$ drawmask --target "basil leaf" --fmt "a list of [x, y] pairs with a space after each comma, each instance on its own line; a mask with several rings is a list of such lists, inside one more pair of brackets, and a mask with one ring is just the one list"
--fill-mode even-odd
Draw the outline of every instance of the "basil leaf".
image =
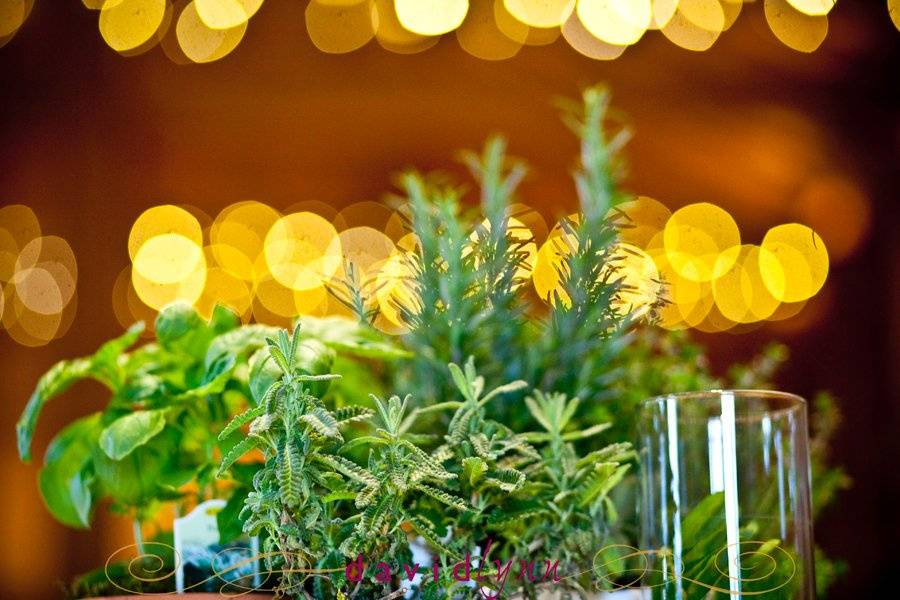
[[106, 455], [113, 460], [120, 460], [128, 455], [138, 447], [143, 445], [162, 431], [166, 423], [166, 409], [140, 411], [122, 417], [114, 421], [101, 432], [99, 440], [100, 446]]

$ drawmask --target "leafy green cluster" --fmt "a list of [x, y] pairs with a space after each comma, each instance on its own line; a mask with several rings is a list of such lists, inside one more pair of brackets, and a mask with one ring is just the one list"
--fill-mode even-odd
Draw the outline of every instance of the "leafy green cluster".
[[[401, 562], [411, 561], [410, 538], [417, 535], [442, 562], [450, 563], [491, 539], [490, 559], [505, 561], [539, 552], [568, 572], [589, 563], [606, 535], [603, 512], [613, 510], [608, 493], [627, 470], [631, 453], [627, 444], [619, 444], [579, 457], [572, 442], [596, 435], [609, 426], [601, 424], [586, 430], [572, 430], [569, 422], [579, 403], [560, 394], [536, 393], [525, 401], [544, 431], [521, 434], [487, 416], [486, 407], [504, 395], [519, 392], [526, 384], [520, 380], [485, 391], [485, 379], [477, 374], [472, 358], [462, 368], [452, 363], [447, 368], [458, 398], [408, 411], [409, 398], [374, 399], [376, 420], [365, 433], [358, 431], [361, 422], [370, 420], [373, 411], [355, 405], [332, 410], [322, 399], [326, 392], [322, 385], [337, 377], [323, 370], [313, 373], [297, 368], [296, 359], [304, 343], [302, 325], [291, 336], [283, 331], [268, 340], [264, 361], [273, 363], [281, 376], [270, 382], [259, 404], [234, 418], [221, 432], [221, 440], [240, 433], [242, 437], [221, 463], [220, 474], [227, 472], [241, 455], [258, 448], [265, 454], [265, 464], [256, 474], [240, 515], [247, 533], [263, 536], [269, 571], [280, 573], [279, 592], [296, 597], [334, 598], [343, 593], [386, 596], [403, 584], [400, 576], [380, 580], [369, 572], [360, 582], [347, 581], [343, 567], [356, 557], [394, 562], [396, 572]], [[451, 578], [451, 571], [445, 567], [437, 583], [420, 584], [413, 592], [423, 598], [456, 597], [473, 592]], [[446, 411], [453, 413], [441, 436], [411, 433], [422, 415]], [[592, 581], [590, 575], [561, 582], [563, 589], [588, 590]], [[540, 577], [520, 583], [534, 595]], [[251, 388], [266, 375], [263, 368], [251, 375]], [[359, 448], [368, 451], [359, 461], [352, 458]], [[484, 576], [497, 573], [489, 567]]]
[[[629, 225], [617, 207], [628, 198], [616, 185], [623, 171], [619, 153], [629, 134], [611, 127], [606, 90], [586, 89], [582, 105], [566, 107], [565, 118], [582, 143], [574, 175], [579, 214], [560, 223], [560, 289], [544, 304], [528, 293], [529, 244], [512, 225], [518, 186], [528, 171], [522, 162], [509, 157], [502, 139], [490, 139], [481, 153], [462, 156], [481, 192], [477, 207], [467, 207], [465, 190], [439, 177], [407, 172], [401, 179], [406, 211], [418, 245], [404, 257], [411, 276], [393, 306], [408, 327], [399, 347], [370, 327], [377, 315], [372, 290], [349, 263], [332, 290], [358, 319], [300, 317], [293, 335], [264, 325], [241, 326], [235, 316], [220, 308], [207, 323], [185, 304], [167, 308], [158, 316], [155, 341], [131, 350], [142, 330], [136, 326], [89, 357], [58, 363], [41, 379], [17, 426], [20, 456], [27, 461], [38, 417], [44, 404], [81, 379], [94, 379], [110, 390], [107, 408], [68, 425], [49, 446], [40, 478], [42, 495], [54, 516], [70, 525], [87, 526], [93, 506], [104, 497], [141, 519], [150, 518], [160, 503], [181, 498], [185, 483], [195, 482], [199, 496], [216, 495], [215, 475], [230, 478], [228, 506], [219, 514], [219, 531], [225, 540], [244, 532], [262, 536], [270, 571], [282, 573], [279, 592], [301, 598], [392, 597], [410, 584], [396, 573], [386, 580], [367, 571], [361, 581], [347, 580], [343, 566], [359, 556], [398, 564], [411, 561], [410, 543], [426, 544], [442, 565], [437, 584], [419, 583], [411, 592], [421, 599], [465, 597], [476, 592], [452, 578], [449, 566], [478, 548], [491, 548], [482, 566], [494, 576], [506, 561], [539, 555], [570, 575], [557, 584], [571, 596], [586, 595], [598, 573], [590, 570], [595, 551], [611, 542], [633, 543], [635, 475], [629, 471], [638, 405], [646, 398], [664, 393], [725, 387], [769, 387], [785, 352], [777, 347], [721, 380], [712, 375], [701, 349], [684, 334], [658, 331], [624, 307], [615, 247], [618, 229]], [[822, 397], [814, 421], [813, 474], [817, 509], [848, 483], [843, 473], [827, 467], [827, 440], [839, 420], [827, 397]], [[691, 516], [691, 527], [716, 539], [720, 531], [702, 511]], [[527, 576], [513, 584], [527, 597], [536, 598], [540, 581]], [[818, 572], [830, 576], [838, 571], [822, 561]]]
[[[469, 153], [464, 158], [481, 189], [480, 210], [473, 214], [462, 207], [462, 189], [448, 186], [435, 179], [408, 172], [401, 180], [419, 247], [408, 258], [413, 276], [409, 284], [418, 300], [417, 306], [396, 305], [411, 329], [403, 340], [415, 356], [402, 375], [401, 385], [421, 398], [444, 398], [454, 390], [443, 365], [474, 356], [488, 382], [497, 386], [504, 381], [523, 380], [533, 389], [550, 389], [594, 402], [607, 397], [614, 375], [610, 367], [634, 318], [613, 302], [622, 285], [614, 252], [618, 215], [613, 208], [627, 198], [617, 191], [613, 181], [620, 170], [616, 152], [628, 135], [621, 131], [609, 138], [607, 132], [608, 93], [594, 87], [585, 92], [583, 108], [571, 108], [566, 117], [582, 141], [581, 159], [575, 175], [580, 207], [580, 218], [563, 221], [560, 239], [568, 245], [560, 267], [561, 292], [551, 299], [549, 311], [538, 305], [520, 288], [527, 270], [525, 245], [534, 242], [511, 233], [510, 222], [516, 189], [526, 171], [523, 164], [507, 157], [502, 139], [490, 139], [480, 157]], [[515, 428], [527, 425], [517, 407], [525, 392], [511, 395], [496, 406], [498, 419]]]
[[[215, 488], [215, 474], [221, 456], [229, 453], [238, 436], [216, 437], [231, 417], [259, 399], [261, 382], [272, 376], [270, 368], [254, 356], [279, 329], [263, 325], [241, 325], [235, 314], [218, 306], [207, 323], [188, 304], [176, 303], [161, 311], [155, 325], [156, 339], [134, 348], [144, 328], [140, 322], [90, 356], [56, 363], [39, 381], [16, 427], [21, 460], [30, 461], [33, 436], [44, 406], [81, 380], [94, 380], [107, 388], [108, 402], [103, 410], [77, 419], [58, 433], [48, 446], [39, 475], [40, 492], [49, 510], [60, 522], [75, 527], [88, 527], [94, 507], [104, 498], [110, 498], [114, 510], [132, 515], [139, 523], [153, 518], [163, 502], [204, 499], [230, 493]], [[303, 318], [308, 338], [299, 350], [299, 362], [307, 369], [321, 368], [313, 362], [326, 355], [329, 367], [337, 360], [353, 382], [365, 374], [367, 390], [378, 385], [378, 380], [368, 367], [347, 357], [376, 357], [386, 361], [406, 355], [374, 331], [347, 320]], [[249, 465], [232, 471], [237, 496], [222, 515], [222, 526], [233, 534], [233, 510], [242, 500], [256, 467]], [[339, 386], [333, 391], [337, 401], [356, 390]]]
[[94, 506], [104, 497], [112, 498], [114, 509], [134, 514], [139, 520], [151, 518], [161, 502], [181, 499], [183, 484], [196, 482], [198, 495], [212, 494], [213, 475], [220, 446], [216, 442], [216, 432], [245, 400], [247, 376], [242, 373], [249, 352], [260, 344], [269, 328], [262, 326], [240, 327], [236, 316], [224, 309], [216, 309], [210, 321], [206, 323], [191, 307], [176, 303], [160, 313], [156, 325], [156, 340], [130, 351], [144, 328], [140, 323], [106, 344], [91, 356], [57, 363], [41, 378], [17, 425], [19, 452], [22, 460], [30, 460], [32, 438], [43, 406], [80, 380], [91, 379], [108, 388], [109, 400], [104, 410], [82, 417], [65, 427], [49, 444], [39, 476], [41, 494], [51, 513], [65, 525], [88, 527]]
[[[280, 376], [269, 383], [258, 405], [235, 417], [218, 436], [224, 440], [248, 425], [246, 434], [222, 461], [218, 474], [225, 474], [241, 456], [254, 449], [262, 450], [266, 464], [253, 476], [253, 490], [247, 495], [241, 513], [244, 531], [252, 535], [263, 535], [269, 571], [281, 573], [279, 592], [295, 596], [309, 594], [312, 586], [316, 598], [335, 594], [333, 587], [340, 584], [347, 559], [361, 554], [398, 556], [410, 554], [403, 524], [408, 523], [429, 533], [424, 521], [406, 511], [409, 497], [419, 494], [457, 510], [466, 510], [466, 505], [443, 489], [443, 483], [456, 476], [403, 435], [406, 402], [394, 396], [387, 403], [373, 397], [381, 423], [373, 433], [346, 441], [343, 432], [350, 425], [368, 419], [374, 412], [356, 404], [330, 410], [322, 400], [327, 384], [338, 376], [327, 373], [329, 361], [316, 361], [322, 370], [310, 374], [297, 363], [303, 347], [299, 324], [292, 337], [282, 330], [276, 338], [269, 338], [262, 362], [273, 364]], [[344, 455], [360, 445], [371, 449], [366, 467], [358, 464]], [[264, 368], [251, 375], [251, 387], [267, 381]], [[335, 572], [335, 578], [317, 578], [311, 585], [312, 569], [319, 573]]]

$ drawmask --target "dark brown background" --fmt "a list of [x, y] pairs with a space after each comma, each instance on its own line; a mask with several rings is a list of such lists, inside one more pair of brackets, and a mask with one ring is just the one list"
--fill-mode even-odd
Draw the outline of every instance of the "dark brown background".
[[[38, 375], [58, 359], [88, 352], [119, 329], [111, 305], [112, 282], [127, 262], [126, 242], [130, 223], [147, 206], [166, 202], [195, 204], [211, 214], [237, 200], [258, 199], [280, 208], [312, 198], [338, 206], [378, 197], [390, 187], [391, 174], [406, 166], [452, 168], [456, 149], [479, 146], [489, 132], [508, 133], [512, 150], [534, 166], [522, 198], [550, 215], [575, 206], [568, 174], [577, 146], [558, 120], [553, 98], [576, 95], [580, 87], [605, 80], [637, 134], [629, 149], [629, 189], [659, 198], [671, 207], [702, 200], [721, 204], [735, 215], [748, 241], [758, 243], [767, 227], [796, 219], [794, 199], [805, 181], [834, 171], [856, 181], [871, 203], [871, 221], [862, 247], [833, 268], [826, 291], [791, 325], [764, 328], [751, 334], [705, 336], [718, 366], [750, 356], [771, 338], [787, 341], [794, 356], [779, 385], [807, 396], [824, 387], [838, 394], [847, 418], [835, 444], [835, 458], [848, 469], [856, 484], [818, 526], [816, 536], [827, 550], [850, 561], [851, 571], [834, 598], [886, 597], [894, 592], [900, 524], [898, 370], [900, 248], [897, 241], [898, 161], [898, 33], [891, 24], [883, 2], [841, 2], [832, 14], [829, 38], [817, 53], [805, 56], [783, 47], [767, 30], [760, 3], [747, 5], [737, 24], [706, 54], [687, 53], [653, 32], [614, 63], [595, 62], [576, 54], [561, 38], [553, 46], [526, 48], [510, 62], [494, 63], [474, 59], [460, 50], [451, 35], [423, 55], [397, 56], [371, 45], [351, 55], [330, 56], [313, 49], [304, 28], [302, 2], [268, 2], [253, 20], [239, 49], [218, 64], [182, 67], [170, 63], [159, 50], [128, 60], [107, 49], [97, 30], [97, 15], [76, 2], [37, 1], [29, 21], [0, 55], [0, 204], [27, 203], [37, 212], [45, 231], [69, 239], [79, 259], [79, 311], [68, 335], [47, 347], [26, 350], [0, 331], [0, 591], [4, 598], [55, 598], [56, 582], [98, 565], [128, 538], [128, 524], [101, 514], [92, 532], [74, 532], [55, 523], [43, 508], [35, 486], [36, 465], [22, 466], [15, 457], [13, 425]], [[36, 434], [37, 456], [60, 425], [103, 404], [98, 388], [84, 384], [50, 407]], [[840, 203], [819, 219], [841, 224]]]

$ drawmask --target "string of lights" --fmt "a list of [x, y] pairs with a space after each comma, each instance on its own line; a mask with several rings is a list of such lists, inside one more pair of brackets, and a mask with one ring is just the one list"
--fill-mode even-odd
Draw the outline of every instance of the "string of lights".
[[[709, 49], [736, 21], [744, 11], [761, 10], [773, 35], [791, 49], [806, 53], [816, 50], [827, 37], [830, 11], [835, 8], [835, 0], [542, 0], [310, 0], [305, 11], [305, 26], [312, 43], [323, 52], [341, 54], [356, 50], [374, 41], [388, 51], [404, 54], [422, 52], [434, 46], [443, 36], [453, 34], [464, 51], [486, 61], [513, 58], [526, 45], [547, 45], [561, 37], [578, 53], [599, 60], [613, 60], [653, 31], [676, 45], [695, 52]], [[264, 0], [81, 0], [87, 8], [98, 12], [99, 32], [110, 48], [128, 57], [159, 47], [175, 63], [208, 63], [224, 58], [238, 47]], [[35, 0], [0, 0], [0, 46], [9, 41], [26, 20]], [[886, 11], [896, 27], [900, 30], [900, 0], [886, 0]]]

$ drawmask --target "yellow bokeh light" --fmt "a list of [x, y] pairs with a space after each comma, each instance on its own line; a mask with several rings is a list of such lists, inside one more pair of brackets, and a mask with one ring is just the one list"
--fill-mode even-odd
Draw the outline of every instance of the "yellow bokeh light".
[[694, 328], [700, 331], [708, 333], [721, 333], [733, 328], [738, 324], [727, 317], [720, 312], [717, 305], [713, 303], [703, 320], [696, 324]]
[[229, 29], [245, 23], [258, 11], [264, 0], [194, 0], [194, 4], [199, 17], [208, 28], [215, 29]]
[[0, 4], [0, 38], [11, 35], [16, 32], [23, 23], [27, 15], [27, 9], [25, 0], [3, 0]]
[[269, 311], [283, 317], [293, 317], [299, 314], [311, 314], [326, 300], [327, 291], [322, 284], [300, 291], [294, 290], [283, 285], [271, 277], [267, 277], [258, 283], [255, 292], [256, 299]]
[[724, 20], [723, 31], [729, 29], [736, 21], [742, 11], [743, 3], [741, 0], [721, 0], [721, 6], [723, 10]]
[[78, 270], [74, 252], [66, 240], [58, 236], [42, 236], [34, 239], [27, 243], [18, 255], [15, 265], [15, 271], [23, 271], [32, 267], [54, 264], [68, 272], [69, 277], [73, 280], [77, 279]]
[[151, 282], [161, 284], [173, 284], [186, 280], [199, 269], [206, 269], [206, 264], [202, 247], [191, 240], [179, 234], [172, 233], [155, 236], [144, 242], [138, 251], [133, 262], [134, 269], [143, 278]]
[[[735, 323], [749, 323], [766, 319], [774, 313], [780, 302], [769, 290], [764, 281], [760, 266], [761, 262], [771, 265], [771, 261], [760, 261], [760, 253], [767, 253], [768, 251], [752, 245], [745, 245], [740, 248], [738, 260], [721, 276], [712, 282], [713, 295], [719, 312], [726, 318]], [[774, 271], [766, 274], [773, 286], [784, 290], [784, 276]]]
[[[513, 286], [516, 287], [529, 278], [535, 266], [538, 251], [532, 231], [522, 222], [513, 217], [507, 217], [507, 228], [506, 233], [508, 247], [507, 255], [518, 254], [519, 262], [513, 276], [518, 282]], [[491, 230], [490, 222], [485, 218], [469, 236], [470, 243], [463, 248], [463, 256], [469, 255], [481, 240], [489, 237]], [[481, 264], [477, 254], [474, 261], [476, 267]]]
[[778, 39], [787, 46], [795, 50], [808, 53], [816, 50], [824, 41], [828, 32], [828, 18], [825, 14], [814, 16], [801, 12], [788, 4], [789, 0], [765, 0], [764, 9], [766, 19], [771, 30]]
[[374, 275], [378, 265], [388, 259], [395, 251], [394, 242], [386, 235], [371, 227], [363, 226], [345, 229], [339, 235], [344, 260], [352, 263], [362, 283], [370, 276]]
[[620, 240], [645, 249], [649, 247], [654, 237], [664, 230], [666, 224], [672, 213], [665, 205], [655, 199], [645, 196], [641, 196], [633, 200], [624, 202], [611, 209], [609, 217], [617, 226]]
[[596, 60], [613, 60], [622, 55], [627, 47], [620, 45], [610, 44], [597, 38], [587, 30], [577, 15], [573, 14], [566, 21], [562, 27], [562, 35], [572, 48], [583, 55]]
[[102, 37], [111, 48], [117, 51], [122, 52], [135, 49], [152, 39], [156, 34], [163, 22], [166, 12], [167, 4], [166, 0], [112, 0], [104, 3], [99, 19], [99, 27]]
[[560, 26], [566, 21], [573, 12], [576, 0], [502, 0], [507, 10], [521, 22], [530, 26], [544, 28]]
[[[782, 302], [792, 303], [807, 300], [817, 293], [825, 283], [829, 268], [829, 256], [823, 240], [809, 227], [794, 223], [774, 227], [767, 232], [760, 247], [768, 252], [760, 254], [760, 269], [766, 286], [772, 294]], [[777, 273], [779, 268], [784, 276], [784, 288], [780, 289], [776, 278], [771, 273]]]
[[170, 283], [162, 283], [150, 280], [143, 276], [136, 267], [131, 269], [131, 278], [134, 289], [138, 297], [145, 305], [158, 311], [167, 305], [175, 301], [180, 300], [193, 304], [197, 302], [201, 296], [205, 285], [207, 270], [201, 249], [199, 253], [201, 260], [197, 261], [195, 269], [184, 278]]
[[439, 35], [454, 30], [463, 22], [469, 8], [469, 0], [394, 0], [395, 9], [399, 21], [403, 27], [412, 32], [422, 35]]
[[[519, 43], [526, 44], [528, 40], [531, 27], [510, 13], [505, 4], [505, 0], [494, 0], [494, 19], [498, 28], [505, 36], [514, 41]], [[554, 28], [536, 28], [540, 31], [546, 31], [551, 30]]]
[[276, 210], [263, 203], [252, 201], [244, 201], [230, 206], [221, 211], [212, 225], [209, 232], [212, 254], [219, 266], [232, 275], [246, 281], [259, 280], [266, 272], [264, 257], [264, 241], [268, 232], [281, 216]]
[[306, 28], [312, 42], [320, 51], [337, 54], [350, 52], [362, 47], [374, 37], [377, 26], [377, 12], [368, 0], [349, 5], [335, 5], [324, 3], [320, 0], [312, 0], [307, 6], [305, 13]]
[[687, 21], [705, 30], [719, 32], [725, 29], [725, 15], [720, 0], [679, 0], [678, 5], [678, 12], [682, 14]]
[[198, 311], [204, 318], [209, 319], [216, 305], [226, 306], [242, 317], [250, 310], [252, 303], [251, 290], [247, 283], [220, 267], [208, 268], [203, 292], [195, 304]]
[[[682, 277], [696, 281], [711, 281], [717, 274], [730, 267], [729, 263], [721, 261], [720, 256], [725, 251], [740, 245], [740, 234], [736, 223], [728, 212], [714, 205], [707, 203], [698, 203], [686, 206], [676, 211], [666, 223], [663, 236], [665, 248], [669, 262]], [[732, 264], [737, 257], [737, 252], [731, 252]]]
[[696, 302], [688, 303], [680, 303], [677, 305], [683, 322], [690, 327], [696, 327], [706, 319], [710, 311], [714, 305], [714, 299], [710, 283], [704, 282], [699, 284], [699, 296]]
[[685, 17], [679, 9], [660, 30], [668, 40], [682, 48], [698, 52], [707, 50], [713, 46], [721, 32], [717, 30], [709, 30], [697, 25]]
[[831, 11], [837, 0], [787, 0], [794, 8], [803, 13], [813, 16], [822, 16], [826, 15]]
[[8, 281], [15, 274], [15, 265], [18, 254], [18, 247], [12, 235], [4, 229], [0, 227], [0, 282]]
[[[0, 207], [0, 250], [21, 249], [32, 240], [41, 235], [41, 228], [37, 217], [32, 209], [19, 203]], [[2, 240], [12, 240], [12, 242]]]
[[146, 324], [147, 328], [143, 334], [146, 338], [152, 336], [152, 332], [156, 315], [156, 311], [140, 299], [132, 283], [132, 267], [124, 267], [117, 277], [113, 287], [113, 308], [117, 318], [122, 326], [126, 328], [137, 321], [142, 321]]
[[655, 263], [651, 256], [636, 246], [624, 243], [619, 243], [615, 247], [610, 264], [608, 280], [612, 282], [618, 282], [620, 287], [612, 302], [612, 306], [623, 314], [627, 313], [636, 316], [641, 316], [647, 313], [659, 300], [662, 289], [659, 272]]
[[10, 336], [18, 344], [29, 347], [37, 347], [45, 345], [54, 339], [63, 335], [71, 324], [76, 303], [72, 301], [66, 311], [44, 314], [36, 312], [27, 307], [15, 293], [11, 293], [7, 289], [6, 309], [3, 315], [3, 325]]
[[176, 35], [179, 47], [186, 57], [196, 63], [204, 63], [213, 62], [222, 58], [235, 49], [242, 39], [247, 27], [246, 21], [230, 29], [214, 29], [207, 26], [200, 17], [197, 11], [194, 0], [183, 8], [176, 24]]
[[17, 272], [11, 283], [15, 286], [16, 293], [23, 305], [33, 312], [43, 315], [52, 315], [62, 312], [66, 304], [63, 294], [52, 273], [45, 269], [38, 267], [32, 267], [21, 271]]
[[404, 252], [398, 251], [382, 264], [377, 277], [375, 288], [380, 313], [388, 322], [402, 331], [406, 331], [406, 324], [403, 318], [401, 308], [414, 313], [419, 313], [421, 302], [412, 284], [414, 273], [409, 263], [409, 258]]
[[341, 266], [342, 256], [340, 239], [333, 225], [319, 215], [308, 212], [300, 212], [287, 215], [275, 223], [266, 236], [264, 250], [267, 265], [274, 278], [283, 285], [295, 290], [306, 290], [316, 288], [332, 277]]
[[377, 22], [376, 39], [380, 46], [392, 52], [403, 54], [412, 54], [424, 51], [435, 45], [440, 38], [436, 36], [426, 36], [414, 33], [404, 28], [397, 17], [393, 0], [374, 0], [374, 8]]
[[660, 29], [668, 23], [674, 15], [678, 7], [679, 0], [652, 0], [651, 4], [652, 10], [651, 23], [649, 28], [654, 29]]
[[354, 227], [365, 226], [373, 228], [383, 232], [390, 237], [390, 230], [397, 234], [397, 213], [383, 203], [370, 201], [363, 201], [353, 203], [341, 209], [332, 219], [332, 223], [339, 229], [346, 229]]
[[557, 297], [566, 307], [571, 304], [569, 296], [563, 288], [561, 275], [567, 267], [567, 259], [572, 253], [577, 241], [573, 234], [566, 232], [558, 223], [551, 231], [547, 239], [538, 250], [532, 272], [532, 282], [536, 292], [541, 299], [551, 304], [555, 304]]
[[168, 204], [153, 207], [143, 212], [136, 220], [131, 229], [128, 241], [129, 256], [134, 260], [138, 251], [147, 239], [163, 234], [177, 234], [190, 240], [198, 246], [203, 246], [203, 233], [201, 225], [195, 216], [183, 208]]
[[561, 27], [540, 28], [534, 27], [529, 27], [525, 42], [526, 45], [537, 46], [543, 46], [552, 44], [561, 36]]
[[466, 52], [476, 57], [488, 60], [504, 60], [515, 56], [521, 48], [524, 41], [516, 41], [507, 36], [500, 28], [496, 20], [494, 6], [494, 0], [473, 0], [464, 23], [456, 31], [456, 36], [459, 44]]
[[895, 27], [900, 31], [900, 0], [888, 0], [888, 9], [889, 15]]
[[650, 0], [579, 0], [576, 9], [579, 18], [589, 32], [599, 39], [610, 44], [626, 46], [637, 42], [643, 35], [651, 23], [651, 9]]

